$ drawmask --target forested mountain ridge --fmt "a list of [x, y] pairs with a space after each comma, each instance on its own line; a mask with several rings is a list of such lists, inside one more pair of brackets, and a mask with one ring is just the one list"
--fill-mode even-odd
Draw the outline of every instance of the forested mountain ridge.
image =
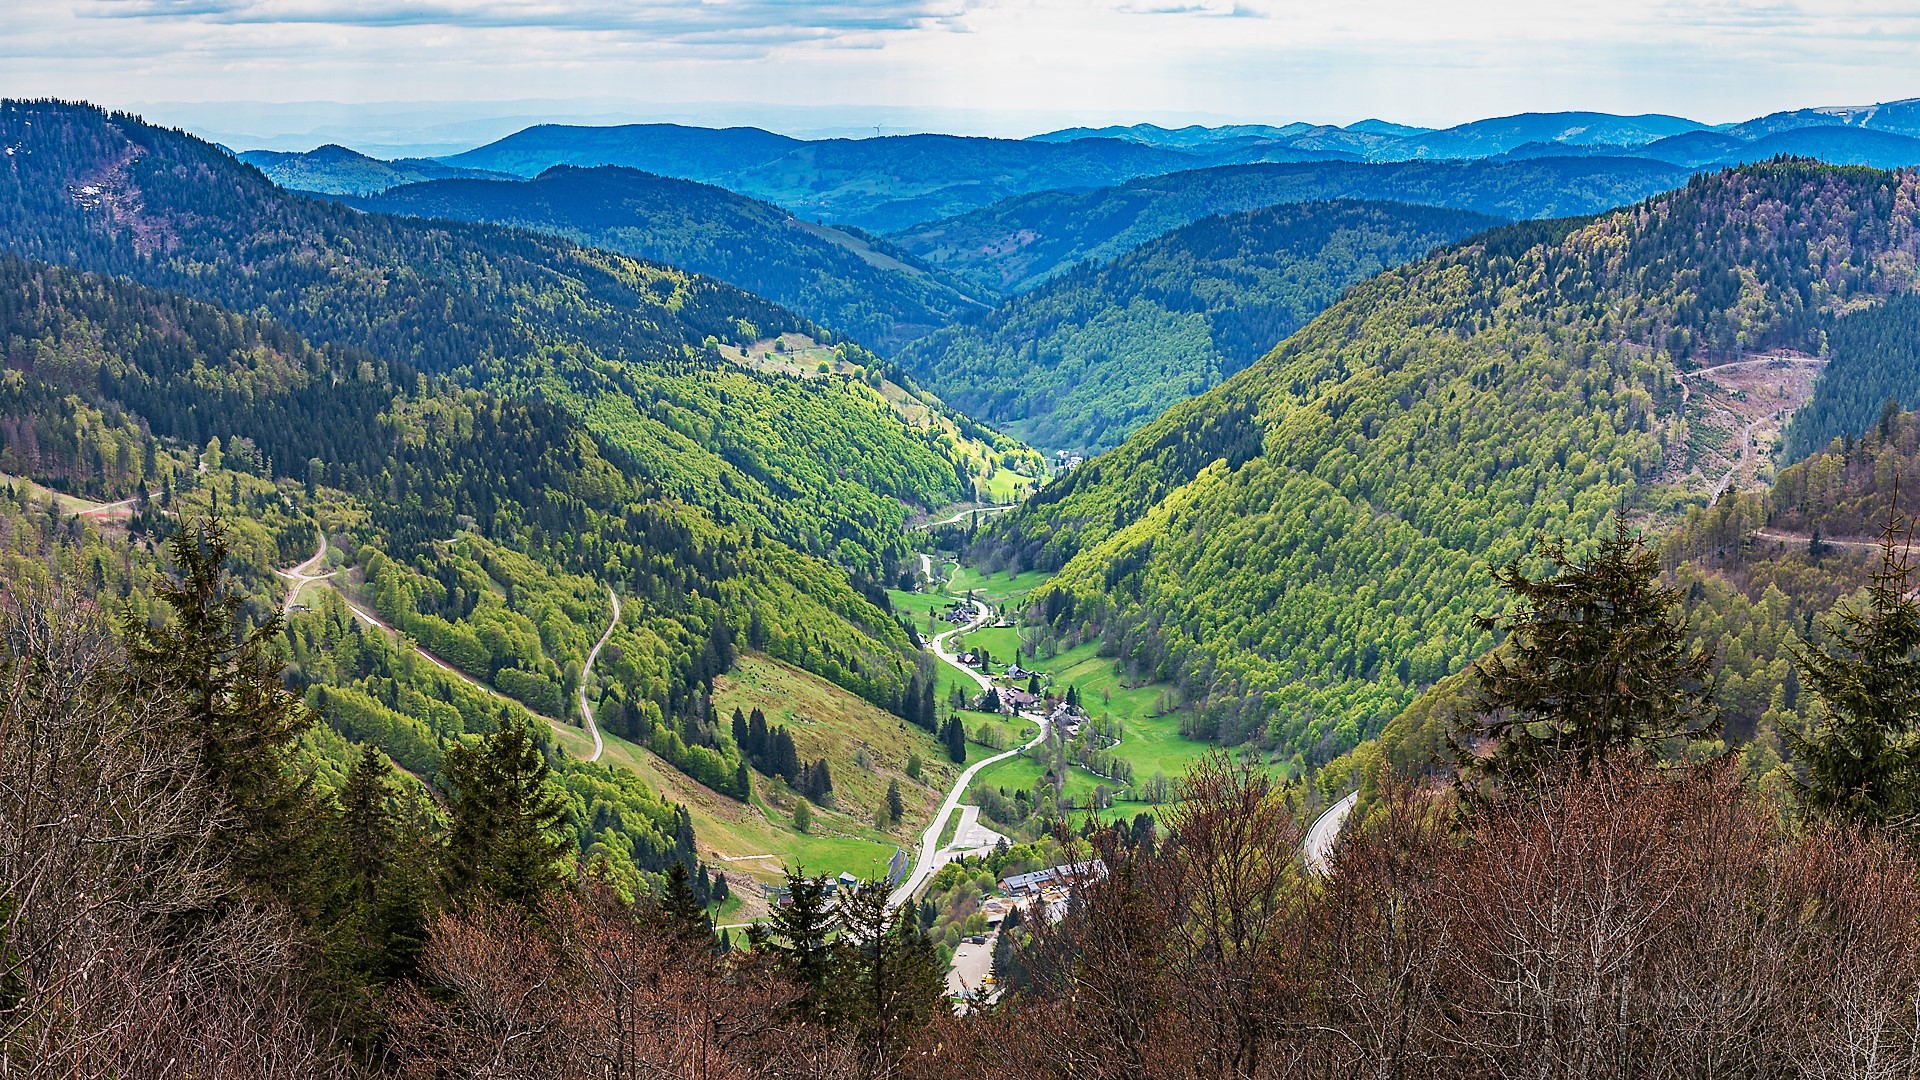
[[[504, 698], [479, 693], [366, 627], [328, 592], [294, 609], [287, 637], [291, 681], [329, 726], [307, 751], [320, 778], [344, 774], [348, 739], [375, 746], [424, 781], [445, 787], [441, 771], [450, 748], [509, 722], [570, 718], [583, 657], [608, 620], [607, 585], [628, 596], [614, 640], [622, 647], [591, 689], [602, 714], [681, 765], [694, 761], [686, 746], [723, 747], [702, 710], [718, 661], [714, 641], [763, 649], [830, 674], [853, 690], [891, 701], [910, 666], [904, 632], [827, 566], [743, 530], [718, 526], [697, 509], [660, 500], [624, 470], [622, 457], [557, 408], [445, 386], [358, 350], [316, 350], [284, 328], [143, 287], [0, 256], [0, 330], [9, 344], [0, 392], [0, 468], [101, 499], [141, 491], [123, 523], [2, 507], [14, 523], [50, 522], [47, 557], [84, 568], [100, 600], [125, 596], [143, 618], [151, 606], [143, 573], [153, 570], [150, 541], [205, 513], [225, 514], [234, 533], [232, 570], [250, 591], [257, 620], [280, 607], [272, 568], [305, 560], [323, 532], [351, 545], [335, 584]], [[580, 794], [574, 825], [580, 850], [631, 891], [694, 849], [677, 810], [636, 779], [600, 767], [568, 766], [561, 779]], [[593, 811], [596, 799], [624, 809]]]
[[1105, 261], [1158, 236], [1210, 215], [1248, 211], [1282, 203], [1337, 199], [1387, 200], [1460, 209], [1518, 220], [1598, 212], [1677, 187], [1687, 179], [1687, 170], [1663, 163], [1639, 160], [1574, 158], [1508, 162], [1417, 162], [1386, 164], [1338, 162], [1222, 166], [1142, 179], [1088, 192], [1044, 192], [1012, 198], [974, 212], [897, 231], [888, 238], [928, 264], [989, 287], [1010, 292], [1024, 290], [1085, 260]]
[[720, 357], [718, 344], [814, 330], [808, 322], [767, 301], [707, 278], [520, 230], [388, 217], [288, 193], [207, 143], [85, 106], [10, 101], [0, 105], [0, 142], [13, 149], [0, 170], [0, 245], [13, 252], [181, 290], [233, 309], [268, 313], [318, 344], [362, 348], [429, 373], [550, 399], [589, 419], [660, 491], [871, 574], [899, 555], [905, 504], [940, 505], [960, 497], [968, 488], [937, 432], [914, 428], [859, 378], [799, 379], [751, 371]]
[[329, 194], [368, 195], [401, 185], [441, 179], [498, 177], [502, 174], [454, 167], [426, 159], [379, 160], [338, 145], [329, 144], [304, 153], [261, 150], [244, 151], [236, 155], [239, 159], [262, 170], [283, 188]]
[[[150, 464], [160, 443], [192, 449], [223, 439], [225, 468], [336, 493], [356, 507], [327, 510], [337, 520], [357, 522], [358, 539], [405, 561], [469, 530], [487, 543], [537, 559], [539, 573], [558, 570], [628, 585], [632, 620], [643, 625], [650, 605], [718, 601], [729, 633], [882, 701], [897, 693], [906, 634], [829, 567], [739, 524], [717, 523], [707, 511], [660, 497], [621, 451], [565, 412], [537, 400], [503, 398], [430, 380], [358, 350], [317, 350], [284, 329], [171, 294], [0, 256], [0, 313], [9, 334], [10, 417], [0, 461], [11, 472], [47, 478], [76, 493], [107, 498], [159, 483]], [[656, 634], [668, 668], [689, 666], [713, 629], [711, 611], [693, 628]], [[313, 513], [290, 515], [288, 540], [276, 542], [276, 558], [308, 554], [319, 526]], [[605, 618], [605, 598], [589, 580], [579, 632]], [[838, 671], [801, 657], [803, 638], [841, 658]], [[478, 596], [438, 601], [465, 619]], [[98, 432], [76, 442], [62, 431], [87, 430]], [[591, 641], [569, 644], [577, 662]]]
[[802, 145], [805, 141], [754, 127], [709, 128], [674, 124], [642, 124], [607, 126], [544, 124], [530, 127], [480, 147], [443, 159], [449, 165], [479, 168], [531, 178], [558, 164], [586, 167], [614, 164], [661, 175], [702, 180], [745, 165], [771, 160]]
[[711, 130], [646, 124], [604, 128], [542, 125], [444, 160], [447, 164], [534, 176], [554, 165], [618, 165], [714, 184], [785, 207], [815, 220], [883, 231], [968, 211], [1012, 195], [1053, 188], [1094, 186], [1193, 166], [1193, 154], [1109, 138], [1058, 144], [926, 134], [854, 139], [797, 140], [754, 129]]
[[1109, 449], [1173, 403], [1211, 387], [1256, 359], [1333, 301], [1348, 286], [1385, 268], [1420, 256], [1436, 246], [1503, 223], [1501, 219], [1469, 212], [1398, 204], [1339, 201], [1290, 204], [1201, 220], [1134, 249], [1105, 265], [1083, 264], [963, 325], [940, 331], [907, 346], [898, 360], [910, 373], [956, 405], [1041, 447], [1093, 453]]
[[1544, 142], [1557, 145], [1620, 148], [1641, 146], [1659, 139], [1702, 129], [1705, 125], [1683, 118], [1659, 113], [1630, 116], [1591, 112], [1524, 113], [1473, 121], [1446, 129], [1413, 134], [1369, 153], [1369, 160], [1454, 159], [1489, 157], [1528, 143]]
[[[323, 531], [332, 539], [337, 580], [359, 604], [463, 674], [437, 673], [335, 602], [295, 614], [295, 667], [324, 684], [317, 705], [345, 731], [429, 777], [454, 720], [435, 700], [494, 701], [460, 682], [470, 677], [552, 719], [573, 717], [583, 688], [607, 729], [684, 791], [735, 801], [752, 795], [751, 770], [712, 712], [708, 694], [738, 656], [790, 664], [823, 680], [815, 698], [855, 695], [895, 710], [918, 661], [874, 580], [904, 552], [907, 508], [973, 494], [978, 470], [1030, 452], [892, 383], [871, 353], [813, 343], [811, 324], [767, 302], [705, 278], [510, 229], [419, 224], [282, 192], [210, 146], [79, 106], [8, 105], [3, 245], [166, 285], [282, 319], [255, 324], [231, 310], [113, 282], [103, 315], [74, 314], [80, 277], [41, 266], [23, 271], [11, 357], [50, 375], [73, 367], [78, 404], [38, 383], [3, 431], [17, 473], [116, 499], [139, 489], [144, 448], [158, 439], [177, 457], [198, 446], [211, 464], [195, 513], [220, 508], [248, 525], [244, 572], [264, 597], [280, 588], [265, 569], [303, 562]], [[162, 373], [128, 373], [118, 360], [174, 338], [181, 321], [220, 332]], [[609, 586], [626, 596], [622, 617], [589, 680], [584, 656], [607, 626]], [[768, 355], [747, 353], [777, 337], [777, 346], [804, 346], [808, 371], [782, 374]], [[253, 339], [285, 342], [297, 363], [243, 345]], [[820, 810], [834, 829], [878, 830]], [[131, 434], [101, 442], [102, 416]], [[689, 823], [669, 845], [694, 851]]]
[[1669, 497], [1646, 486], [1665, 460], [1686, 445], [1674, 366], [1780, 346], [1814, 351], [1834, 313], [1912, 287], [1920, 234], [1920, 181], [1913, 175], [1781, 163], [1697, 178], [1681, 190], [1597, 219], [1516, 225], [1364, 283], [1257, 364], [1136, 433], [1125, 445], [1050, 486], [999, 527], [981, 549], [1003, 563], [1065, 568], [1030, 600], [1064, 640], [1096, 635], [1133, 670], [1180, 683], [1206, 731], [1332, 754], [1377, 731], [1422, 688], [1457, 670], [1491, 643], [1470, 617], [1497, 602], [1485, 570], [1521, 554], [1534, 531], [1589, 537], [1623, 501], [1658, 510]]
[[345, 200], [361, 209], [417, 217], [432, 217], [515, 226], [564, 236], [579, 242], [709, 275], [773, 300], [869, 347], [888, 349], [981, 308], [981, 301], [902, 258], [883, 242], [800, 221], [780, 207], [705, 184], [654, 175], [616, 166], [589, 168], [557, 166], [530, 180], [448, 180], [395, 186], [376, 196]]

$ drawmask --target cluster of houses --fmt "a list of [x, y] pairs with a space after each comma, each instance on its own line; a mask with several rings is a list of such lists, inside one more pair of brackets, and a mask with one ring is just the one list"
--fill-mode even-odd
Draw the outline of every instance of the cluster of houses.
[[1025, 909], [1023, 915], [1043, 914], [1048, 921], [1058, 921], [1066, 913], [1074, 888], [1081, 882], [1102, 879], [1107, 873], [1103, 861], [1096, 859], [1085, 863], [1065, 864], [1023, 874], [1012, 875], [999, 881], [1000, 894], [984, 901], [981, 910], [989, 926], [997, 930], [1010, 912], [1017, 907]]
[[[1089, 716], [1082, 707], [1068, 704], [1064, 698], [1055, 694], [1048, 687], [1036, 695], [1020, 685], [995, 687], [993, 692], [998, 701], [998, 711], [1005, 716], [1030, 715], [1036, 711], [1045, 714], [1050, 724], [1070, 737], [1076, 737]], [[972, 706], [978, 710], [988, 711], [991, 704], [984, 692], [973, 699]], [[1009, 669], [1007, 676], [1011, 681], [1017, 675], [1030, 678], [1035, 673], [1019, 671], [1017, 666]]]

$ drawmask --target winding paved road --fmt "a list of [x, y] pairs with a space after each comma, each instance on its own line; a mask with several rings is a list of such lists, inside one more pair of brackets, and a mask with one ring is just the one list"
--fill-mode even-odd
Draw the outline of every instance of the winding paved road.
[[1303, 856], [1309, 871], [1324, 877], [1331, 872], [1331, 852], [1345, 821], [1357, 804], [1358, 791], [1347, 795], [1323, 812], [1310, 827], [1303, 843]]
[[287, 594], [281, 606], [281, 615], [283, 619], [289, 616], [297, 597], [307, 584], [332, 577], [338, 570], [316, 575], [309, 572], [310, 568], [323, 561], [328, 551], [328, 542], [322, 530], [319, 546], [313, 556], [296, 566], [285, 569], [276, 569], [274, 573], [290, 581]]
[[604, 749], [602, 738], [597, 726], [594, 713], [587, 699], [587, 685], [589, 676], [601, 650], [606, 644], [620, 620], [621, 608], [617, 595], [609, 585], [608, 591], [612, 606], [612, 617], [606, 629], [587, 655], [577, 690], [579, 705], [584, 722], [593, 739], [594, 747], [593, 753], [586, 760], [594, 763], [601, 757]]
[[[1037, 726], [1037, 735], [1027, 744], [975, 762], [960, 774], [932, 821], [923, 834], [913, 869], [888, 898], [888, 907], [896, 907], [910, 900], [941, 866], [938, 856], [941, 834], [973, 779], [984, 768], [1011, 758], [1042, 742], [1047, 737], [1048, 725], [1046, 718], [1023, 714], [1023, 718], [1034, 721]], [[963, 673], [983, 690], [993, 686], [991, 680], [962, 664], [946, 647], [946, 640], [955, 635], [970, 632], [986, 624], [992, 617], [992, 610], [985, 604], [975, 599], [975, 618], [964, 626], [951, 628], [937, 635], [928, 644], [938, 658]]]

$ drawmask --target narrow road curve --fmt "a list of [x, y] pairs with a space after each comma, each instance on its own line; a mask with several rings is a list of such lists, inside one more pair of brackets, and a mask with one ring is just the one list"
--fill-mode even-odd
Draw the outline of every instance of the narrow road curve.
[[[1048, 730], [1046, 718], [1021, 714], [1037, 724], [1037, 735], [1027, 744], [975, 762], [960, 774], [923, 835], [912, 871], [888, 897], [888, 907], [897, 907], [909, 901], [939, 868], [936, 857], [944, 828], [975, 776], [985, 768], [1018, 755], [1045, 740]], [[928, 644], [936, 656], [966, 675], [983, 690], [992, 686], [991, 680], [962, 664], [946, 647], [946, 640], [955, 635], [970, 632], [984, 626], [992, 617], [991, 608], [975, 599], [976, 617], [965, 626], [952, 628], [935, 636]]]
[[1823, 367], [1829, 362], [1823, 358], [1785, 355], [1767, 355], [1676, 373], [1677, 377], [1681, 379], [1706, 375], [1713, 372], [1764, 364], [1795, 364], [1819, 366]]
[[929, 529], [962, 522], [972, 515], [998, 513], [1016, 508], [1017, 503], [984, 506], [959, 512], [942, 521], [930, 521], [913, 527], [917, 529]]
[[275, 574], [289, 580], [288, 592], [281, 606], [281, 615], [283, 619], [289, 616], [297, 597], [307, 584], [332, 577], [337, 571], [320, 574], [311, 573], [311, 569], [322, 562], [328, 552], [328, 542], [322, 530], [318, 549], [309, 559], [291, 568], [274, 570]]
[[1331, 852], [1345, 821], [1357, 805], [1358, 791], [1345, 796], [1322, 813], [1310, 827], [1303, 843], [1303, 856], [1309, 872], [1326, 877], [1331, 871]]
[[[356, 619], [391, 636], [405, 641], [414, 653], [448, 675], [473, 688], [516, 705], [556, 727], [571, 726], [562, 721], [542, 714], [461, 670], [424, 648], [380, 617], [358, 605], [342, 591], [336, 588], [342, 602]], [[582, 674], [581, 705], [587, 728], [593, 737], [595, 749], [588, 761], [597, 761], [604, 751], [603, 741], [585, 700], [585, 678], [621, 617], [618, 597], [609, 587], [614, 613], [607, 629], [588, 655]], [[283, 616], [289, 612], [294, 598], [306, 584], [332, 578], [338, 571], [315, 575], [307, 570], [323, 559], [328, 549], [326, 539], [323, 534], [320, 547], [312, 557], [295, 567], [273, 570], [291, 583], [289, 593], [282, 605]]]
[[583, 720], [593, 739], [594, 749], [586, 761], [595, 763], [602, 756], [604, 745], [596, 723], [593, 711], [587, 700], [587, 682], [597, 657], [620, 622], [621, 608], [617, 595], [609, 585], [608, 591], [612, 606], [612, 617], [606, 629], [590, 651], [584, 664], [577, 690], [578, 702]]
[[[1820, 542], [1824, 546], [1877, 550], [1882, 548], [1882, 541], [1875, 539], [1851, 539], [1822, 537]], [[1807, 544], [1811, 539], [1809, 535], [1788, 533], [1764, 528], [1757, 531], [1755, 536], [1780, 542]]]

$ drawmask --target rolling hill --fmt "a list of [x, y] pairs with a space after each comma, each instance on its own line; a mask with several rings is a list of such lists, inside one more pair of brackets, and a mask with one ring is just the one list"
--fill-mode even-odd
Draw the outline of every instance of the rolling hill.
[[[128, 499], [123, 515], [61, 522], [23, 502], [8, 521], [45, 522], [53, 556], [99, 567], [94, 584], [134, 597], [153, 560], [145, 541], [216, 507], [235, 524], [237, 570], [260, 620], [281, 606], [277, 569], [305, 562], [326, 537], [315, 582], [288, 599], [291, 678], [330, 723], [305, 751], [310, 767], [338, 781], [354, 741], [377, 746], [420, 779], [436, 784], [446, 748], [518, 716], [580, 753], [562, 770], [583, 857], [628, 891], [734, 835], [802, 844], [790, 780], [749, 765], [713, 710], [752, 678], [805, 692], [808, 712], [794, 724], [835, 724], [831, 740], [804, 731], [793, 741], [808, 754], [830, 755], [842, 802], [818, 794], [819, 828], [856, 840], [803, 848], [817, 863], [862, 871], [908, 838], [915, 821], [875, 824], [874, 800], [914, 753], [931, 764], [942, 751], [931, 735], [889, 716], [921, 661], [875, 580], [904, 555], [906, 507], [955, 501], [1025, 449], [892, 381], [870, 353], [819, 343], [809, 322], [729, 285], [523, 231], [370, 214], [280, 190], [209, 144], [82, 105], [0, 102], [0, 245], [0, 332], [10, 365], [0, 468], [82, 505]], [[632, 770], [586, 764], [577, 725], [582, 694]], [[906, 802], [919, 813], [934, 792], [910, 787]], [[585, 658], [604, 631], [609, 644], [589, 673]], [[696, 841], [693, 822], [736, 830]], [[609, 588], [624, 598], [612, 628]]]
[[1920, 97], [1861, 106], [1818, 107], [1772, 113], [1729, 127], [1729, 132], [1744, 138], [1755, 138], [1786, 131], [1817, 127], [1841, 126], [1920, 137]]
[[[1135, 677], [1172, 680], [1195, 706], [1196, 730], [1321, 762], [1381, 730], [1420, 690], [1458, 670], [1492, 642], [1472, 618], [1500, 602], [1486, 571], [1523, 554], [1536, 531], [1587, 539], [1624, 503], [1638, 515], [1687, 502], [1657, 481], [1692, 451], [1679, 367], [1771, 349], [1816, 350], [1835, 316], [1914, 287], [1920, 243], [1919, 177], [1785, 162], [1695, 178], [1680, 190], [1598, 218], [1514, 225], [1363, 283], [1262, 360], [1211, 391], [1180, 405], [1030, 500], [978, 548], [994, 565], [1063, 569], [1028, 601], [1063, 644], [1094, 638]], [[1828, 252], [1816, 266], [1803, 258], [1809, 248]]]
[[1029, 137], [1029, 141], [1058, 143], [1090, 139], [1114, 139], [1137, 142], [1149, 145], [1182, 148], [1202, 147], [1227, 142], [1251, 139], [1264, 140], [1283, 140], [1315, 129], [1313, 125], [1296, 122], [1278, 126], [1259, 124], [1243, 124], [1216, 126], [1193, 125], [1172, 129], [1149, 123], [1129, 125], [1111, 125], [1098, 128], [1077, 127], [1061, 129]]
[[801, 140], [752, 127], [709, 128], [667, 124], [596, 126], [547, 124], [530, 127], [480, 147], [441, 159], [445, 164], [528, 177], [535, 176], [558, 164], [585, 167], [614, 164], [662, 175], [693, 179], [709, 179], [748, 165], [771, 160], [805, 144]]
[[503, 174], [451, 166], [427, 159], [380, 160], [330, 143], [305, 153], [253, 150], [238, 153], [237, 158], [261, 170], [278, 185], [289, 189], [329, 194], [368, 195], [406, 184], [449, 178], [505, 178]]
[[1129, 251], [1106, 265], [1085, 264], [1001, 305], [981, 319], [934, 333], [901, 351], [899, 363], [946, 399], [1043, 449], [1091, 453], [1108, 449], [1179, 400], [1209, 388], [1252, 362], [1332, 302], [1351, 284], [1449, 242], [1503, 222], [1477, 213], [1396, 204], [1344, 202], [1290, 204], [1201, 220]]
[[1340, 162], [1227, 166], [1144, 179], [1084, 193], [1050, 192], [1018, 197], [972, 213], [895, 232], [889, 239], [928, 264], [983, 286], [1011, 292], [1026, 290], [1080, 262], [1106, 260], [1176, 228], [1211, 215], [1251, 210], [1283, 203], [1346, 198], [1388, 200], [1466, 210], [1517, 220], [1597, 212], [1676, 187], [1687, 179], [1687, 170], [1659, 162], [1614, 159], [1556, 160], [1516, 162], [1420, 162], [1381, 165]]
[[[1895, 135], [1920, 138], [1920, 98], [1864, 106], [1811, 108], [1778, 112], [1736, 124], [1710, 126], [1662, 113], [1632, 116], [1595, 112], [1528, 113], [1472, 121], [1444, 129], [1416, 128], [1373, 120], [1340, 127], [1300, 124], [1191, 127], [1171, 131], [1149, 125], [1067, 129], [1035, 137], [1055, 142], [1075, 138], [1110, 137], [1191, 149], [1211, 149], [1222, 154], [1221, 163], [1245, 162], [1286, 159], [1259, 156], [1260, 149], [1347, 153], [1368, 161], [1463, 160], [1501, 157], [1600, 156], [1647, 157], [1693, 167], [1724, 166], [1762, 161], [1782, 152], [1811, 156], [1830, 164], [1873, 164], [1881, 168], [1910, 162], [1889, 159], [1887, 152], [1897, 144], [1847, 136]], [[1816, 131], [1830, 138], [1810, 137], [1758, 145], [1773, 136]]]
[[1527, 113], [1480, 120], [1445, 129], [1411, 135], [1374, 149], [1368, 156], [1373, 161], [1485, 158], [1530, 143], [1551, 143], [1572, 146], [1635, 147], [1678, 134], [1704, 129], [1706, 125], [1679, 117], [1657, 114], [1630, 116], [1588, 112]]
[[662, 175], [711, 183], [784, 207], [812, 220], [882, 231], [965, 212], [1016, 194], [1070, 187], [1095, 187], [1135, 177], [1191, 167], [1199, 159], [1178, 150], [1111, 138], [1052, 143], [928, 134], [865, 139], [796, 140], [755, 129], [712, 130], [660, 124], [588, 129], [550, 125], [530, 129], [443, 161], [449, 165], [534, 176], [555, 165], [620, 165]]
[[1632, 148], [1605, 146], [1570, 147], [1564, 144], [1540, 142], [1526, 144], [1501, 155], [1500, 160], [1521, 160], [1548, 157], [1626, 157], [1656, 160], [1693, 169], [1715, 169], [1765, 161], [1782, 156], [1806, 158], [1828, 164], [1897, 168], [1920, 162], [1920, 139], [1898, 133], [1835, 125], [1806, 126], [1747, 138], [1719, 131], [1691, 131]]
[[558, 165], [532, 180], [450, 180], [400, 186], [373, 197], [346, 200], [359, 208], [386, 213], [508, 225], [564, 236], [577, 242], [667, 264], [717, 278], [780, 303], [841, 334], [885, 351], [985, 306], [877, 239], [803, 221], [781, 208], [713, 186], [608, 165], [589, 169]]
[[978, 454], [934, 428], [908, 420], [876, 387], [878, 363], [849, 351], [841, 374], [806, 378], [755, 369], [722, 356], [721, 345], [743, 347], [816, 333], [810, 322], [760, 297], [704, 277], [526, 231], [371, 214], [283, 191], [207, 143], [86, 107], [41, 103], [0, 103], [0, 141], [17, 149], [0, 175], [0, 243], [6, 250], [183, 291], [236, 310], [267, 313], [322, 346], [353, 347], [504, 394], [552, 401], [601, 432], [663, 496], [693, 503], [859, 572], [877, 576], [905, 551], [899, 528], [910, 506], [940, 506], [970, 493], [969, 460]]

